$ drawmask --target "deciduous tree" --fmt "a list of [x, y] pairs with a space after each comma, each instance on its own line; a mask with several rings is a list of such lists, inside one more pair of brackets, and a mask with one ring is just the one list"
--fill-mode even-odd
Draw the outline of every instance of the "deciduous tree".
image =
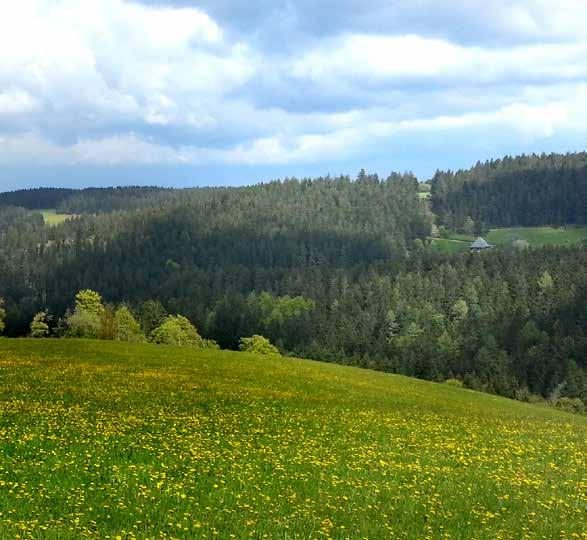
[[178, 346], [187, 346], [204, 347], [204, 342], [197, 330], [186, 317], [179, 315], [168, 316], [161, 325], [154, 329], [151, 334], [150, 339], [153, 343]]
[[127, 306], [122, 305], [115, 311], [114, 318], [114, 340], [121, 341], [139, 343], [145, 341], [145, 337], [139, 324]]
[[265, 337], [258, 335], [252, 335], [254, 336], [241, 338], [239, 348], [241, 351], [264, 355], [269, 354], [279, 354], [279, 350]]
[[49, 318], [47, 311], [41, 311], [36, 314], [33, 319], [30, 326], [30, 336], [34, 338], [43, 338], [48, 336], [49, 332], [49, 326], [48, 322]]

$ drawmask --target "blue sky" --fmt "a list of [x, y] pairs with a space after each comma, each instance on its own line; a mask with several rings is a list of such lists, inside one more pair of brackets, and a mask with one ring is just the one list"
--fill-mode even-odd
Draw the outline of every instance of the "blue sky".
[[587, 118], [587, 9], [584, 0], [270, 0], [137, 1], [115, 0], [19, 0], [4, 8], [0, 26], [0, 190], [47, 185], [74, 186], [140, 184], [177, 185], [242, 184], [289, 176], [355, 173], [362, 167], [383, 174], [410, 169], [425, 180], [437, 169], [466, 167], [482, 159], [529, 152], [574, 151], [585, 149]]

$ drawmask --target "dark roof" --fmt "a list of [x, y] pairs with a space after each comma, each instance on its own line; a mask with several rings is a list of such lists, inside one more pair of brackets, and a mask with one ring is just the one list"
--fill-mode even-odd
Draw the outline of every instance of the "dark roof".
[[475, 241], [469, 246], [473, 249], [485, 249], [489, 248], [493, 246], [486, 241], [486, 240], [481, 237], [477, 237]]

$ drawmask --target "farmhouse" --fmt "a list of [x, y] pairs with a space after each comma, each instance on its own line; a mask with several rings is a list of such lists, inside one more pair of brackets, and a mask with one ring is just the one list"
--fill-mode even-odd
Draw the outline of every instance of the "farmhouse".
[[481, 237], [477, 237], [475, 241], [470, 245], [470, 248], [471, 252], [478, 252], [486, 250], [495, 247], [493, 244], [489, 244], [486, 240]]

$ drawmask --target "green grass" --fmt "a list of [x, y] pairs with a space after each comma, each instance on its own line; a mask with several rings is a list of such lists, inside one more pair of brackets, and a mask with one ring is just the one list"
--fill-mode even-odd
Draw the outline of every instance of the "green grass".
[[76, 216], [70, 214], [58, 214], [55, 209], [44, 209], [38, 211], [43, 215], [44, 221], [47, 226], [54, 226], [64, 222], [65, 221]]
[[529, 243], [531, 247], [538, 247], [550, 245], [572, 245], [587, 240], [587, 227], [563, 227], [559, 228], [547, 227], [530, 227], [528, 228], [516, 228], [494, 229], [489, 232], [485, 238], [489, 242], [498, 245], [511, 245], [514, 240], [519, 239], [525, 240]]
[[[558, 228], [546, 227], [511, 228], [492, 229], [483, 236], [488, 242], [497, 246], [511, 246], [515, 240], [519, 239], [527, 241], [530, 247], [559, 246], [578, 244], [587, 240], [587, 227], [569, 227]], [[451, 233], [449, 238], [432, 238], [432, 249], [446, 253], [451, 253], [468, 250], [470, 242], [474, 240], [475, 236], [457, 233]]]
[[466, 242], [472, 242], [476, 239], [476, 235], [471, 235], [460, 233], [451, 233], [449, 238], [453, 240], [456, 240]]
[[0, 340], [0, 538], [339, 538], [473, 538], [477, 539], [570, 538], [585, 531], [587, 418], [452, 387], [348, 367], [277, 357], [265, 358], [243, 353], [69, 340]]
[[453, 253], [458, 252], [465, 251], [469, 250], [469, 244], [462, 241], [457, 241], [452, 239], [438, 238], [431, 238], [431, 248], [435, 251], [446, 253]]
[[431, 193], [429, 192], [418, 192], [418, 195], [420, 199], [422, 199], [426, 200], [431, 199]]

